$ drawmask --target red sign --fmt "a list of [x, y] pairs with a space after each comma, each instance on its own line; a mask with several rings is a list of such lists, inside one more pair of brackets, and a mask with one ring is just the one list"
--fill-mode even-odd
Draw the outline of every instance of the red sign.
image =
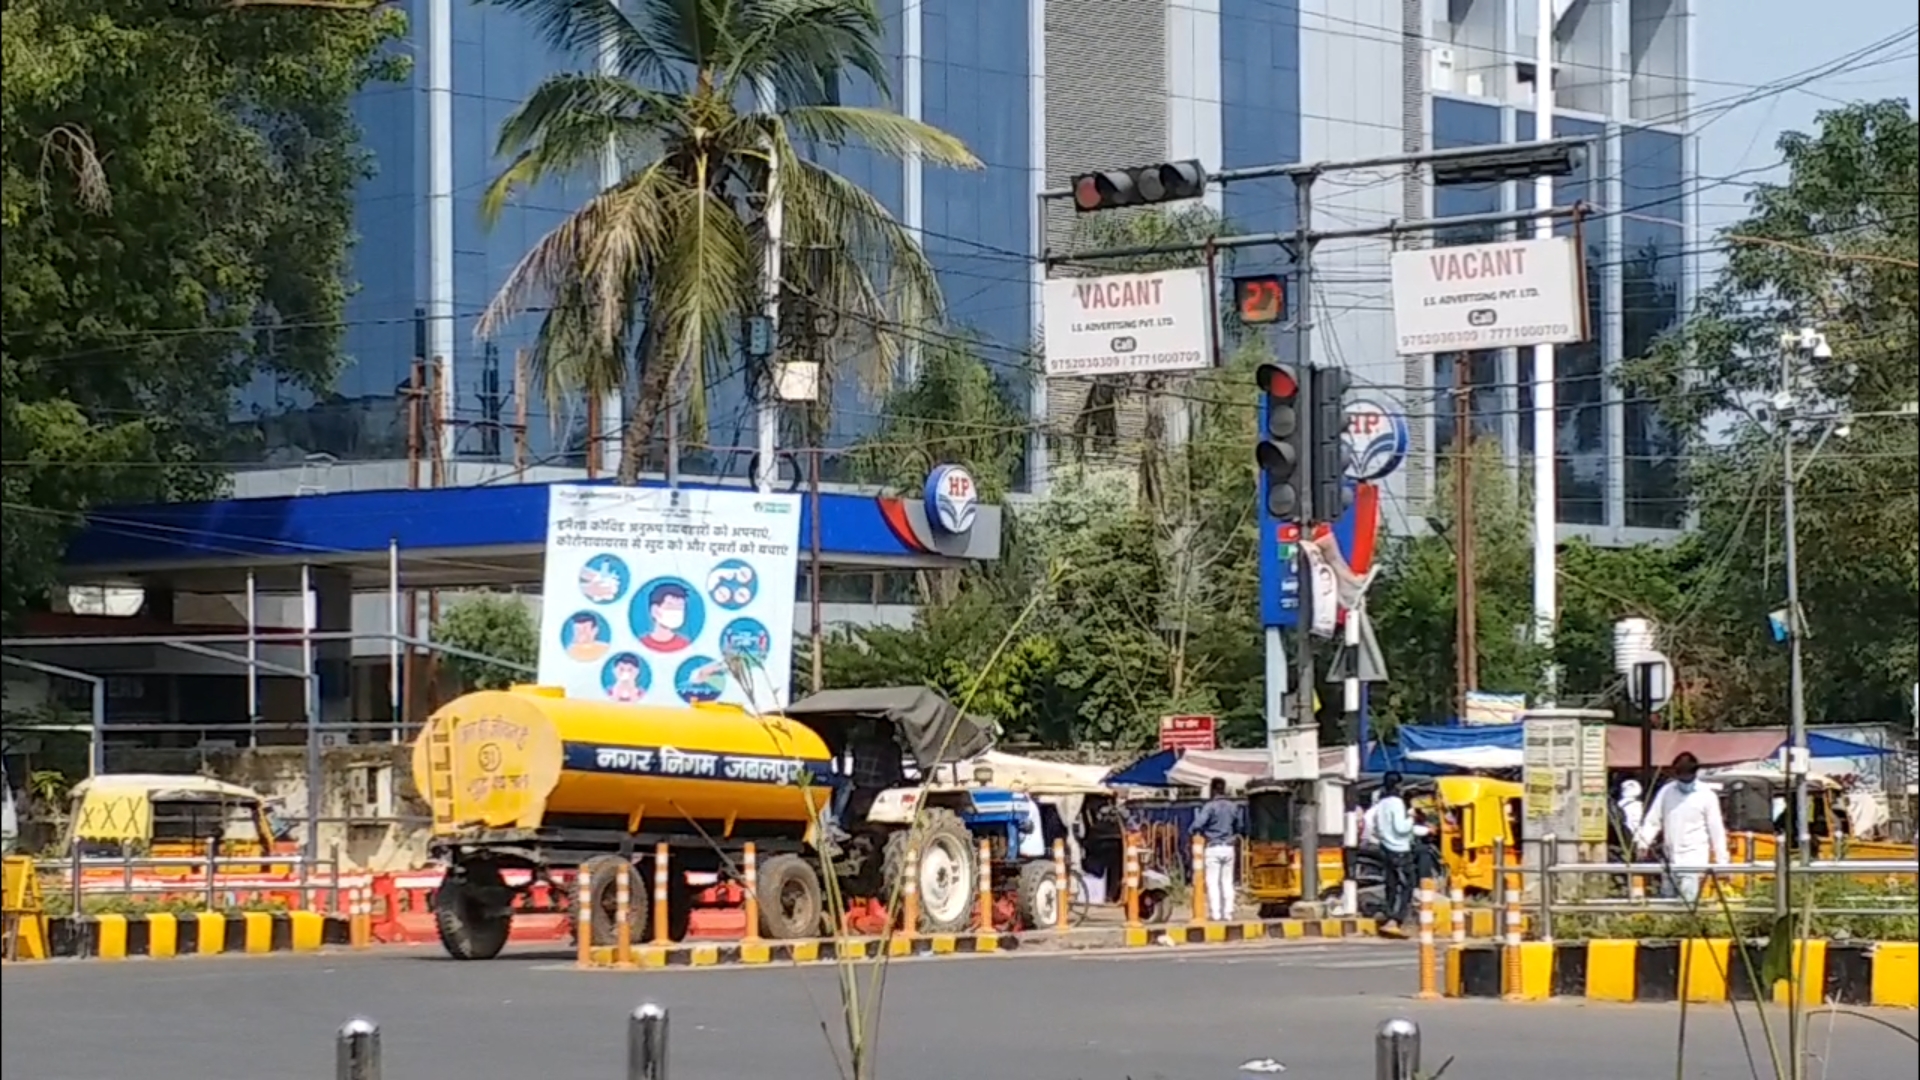
[[1216, 731], [1216, 717], [1209, 715], [1173, 715], [1163, 717], [1160, 722], [1160, 746], [1162, 750], [1213, 750], [1217, 748]]

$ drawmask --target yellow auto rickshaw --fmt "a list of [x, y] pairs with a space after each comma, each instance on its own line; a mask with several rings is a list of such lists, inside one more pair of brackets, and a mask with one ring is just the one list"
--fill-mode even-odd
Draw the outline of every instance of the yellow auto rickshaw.
[[1433, 831], [1448, 888], [1458, 887], [1468, 895], [1488, 895], [1494, 891], [1498, 873], [1495, 860], [1496, 841], [1510, 865], [1518, 860], [1518, 824], [1524, 789], [1519, 783], [1477, 776], [1447, 776], [1434, 779], [1430, 811], [1423, 814]]
[[[1297, 839], [1297, 781], [1258, 779], [1247, 784], [1247, 839], [1242, 876], [1248, 894], [1260, 908], [1262, 917], [1283, 916], [1290, 905], [1302, 899], [1301, 854]], [[1318, 859], [1321, 900], [1338, 894], [1345, 878], [1344, 850], [1336, 843], [1321, 846]]]
[[[1755, 768], [1716, 770], [1709, 780], [1719, 788], [1724, 820], [1729, 837], [1730, 857], [1736, 862], [1773, 866], [1781, 832], [1789, 827], [1791, 817], [1776, 813], [1777, 801], [1791, 801], [1792, 787], [1778, 771]], [[1895, 841], [1864, 839], [1855, 836], [1844, 808], [1845, 792], [1841, 785], [1827, 777], [1810, 774], [1808, 781], [1810, 834], [1819, 860], [1914, 861], [1917, 845]]]
[[[83, 781], [72, 788], [65, 850], [87, 857], [143, 856], [153, 858], [204, 858], [212, 853], [228, 859], [272, 854], [274, 833], [264, 798], [252, 789], [202, 776], [154, 774], [105, 774]], [[187, 866], [153, 869], [155, 875], [195, 875], [205, 872]], [[242, 865], [222, 868], [233, 873], [263, 873], [266, 867]]]

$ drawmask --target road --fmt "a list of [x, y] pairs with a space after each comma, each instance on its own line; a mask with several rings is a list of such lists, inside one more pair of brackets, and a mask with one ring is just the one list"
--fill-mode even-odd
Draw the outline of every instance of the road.
[[[671, 1010], [672, 1080], [838, 1080], [821, 1024], [838, 1025], [835, 969], [720, 969], [661, 972], [579, 972], [552, 954], [462, 965], [423, 951], [338, 956], [33, 965], [7, 971], [0, 1079], [25, 1080], [329, 1080], [332, 1032], [349, 1015], [366, 1014], [383, 1024], [387, 1080], [622, 1080], [625, 1014], [644, 1000]], [[1284, 1080], [1360, 1080], [1372, 1076], [1371, 1032], [1384, 1018], [1409, 1015], [1424, 1028], [1429, 1071], [1451, 1056], [1453, 1080], [1646, 1080], [1671, 1076], [1679, 1012], [1675, 1007], [1409, 1001], [1414, 954], [1401, 942], [1297, 942], [1254, 946], [1071, 955], [1034, 953], [894, 962], [887, 970], [880, 1080], [1240, 1080], [1244, 1062], [1270, 1058], [1285, 1066]], [[1829, 1061], [1809, 1074], [1827, 1080], [1876, 1080], [1916, 1074], [1915, 1044], [1899, 1034], [1851, 1017], [1820, 1017], [1814, 1041]], [[1751, 1080], [1772, 1075], [1763, 1046], [1752, 1071], [1727, 1006], [1702, 1007], [1688, 1015], [1689, 1080]], [[1881, 1013], [1907, 1032], [1915, 1028], [1914, 1013]]]

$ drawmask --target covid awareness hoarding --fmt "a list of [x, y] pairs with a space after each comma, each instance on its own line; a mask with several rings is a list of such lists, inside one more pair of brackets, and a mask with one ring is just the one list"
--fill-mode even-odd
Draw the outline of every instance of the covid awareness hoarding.
[[721, 701], [769, 711], [786, 704], [791, 675], [800, 514], [800, 496], [738, 490], [634, 488], [588, 485], [554, 485], [551, 489], [545, 559], [538, 673], [540, 684], [565, 688], [567, 696], [659, 705], [684, 705]]

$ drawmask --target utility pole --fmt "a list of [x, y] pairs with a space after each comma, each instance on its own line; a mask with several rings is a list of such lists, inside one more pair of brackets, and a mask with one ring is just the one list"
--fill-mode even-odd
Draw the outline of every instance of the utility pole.
[[1779, 381], [1773, 403], [1781, 446], [1784, 552], [1787, 601], [1786, 629], [1789, 657], [1790, 734], [1787, 766], [1792, 785], [1796, 851], [1802, 862], [1810, 862], [1813, 856], [1809, 818], [1808, 762], [1803, 657], [1803, 625], [1799, 587], [1797, 521], [1797, 483], [1793, 423], [1797, 405], [1794, 385], [1795, 363], [1802, 354], [1825, 360], [1832, 355], [1824, 335], [1810, 327], [1783, 334], [1779, 354]]
[[1454, 364], [1455, 381], [1454, 482], [1454, 547], [1456, 567], [1456, 675], [1458, 694], [1456, 718], [1464, 718], [1468, 709], [1469, 695], [1477, 690], [1477, 598], [1473, 517], [1471, 450], [1472, 445], [1471, 366], [1467, 354], [1458, 354]]
[[[1534, 614], [1533, 642], [1544, 651], [1552, 647], [1557, 620], [1557, 427], [1555, 347], [1545, 343], [1534, 347], [1532, 380], [1533, 518], [1532, 587]], [[1553, 76], [1558, 12], [1555, 0], [1536, 0], [1535, 139], [1553, 140], [1555, 103]], [[1554, 177], [1544, 173], [1535, 179], [1535, 207], [1550, 207], [1555, 203]], [[1549, 653], [1543, 680], [1544, 697], [1549, 705], [1557, 700], [1558, 673]], [[1542, 215], [1535, 223], [1535, 239], [1551, 239], [1554, 234], [1554, 218]]]

